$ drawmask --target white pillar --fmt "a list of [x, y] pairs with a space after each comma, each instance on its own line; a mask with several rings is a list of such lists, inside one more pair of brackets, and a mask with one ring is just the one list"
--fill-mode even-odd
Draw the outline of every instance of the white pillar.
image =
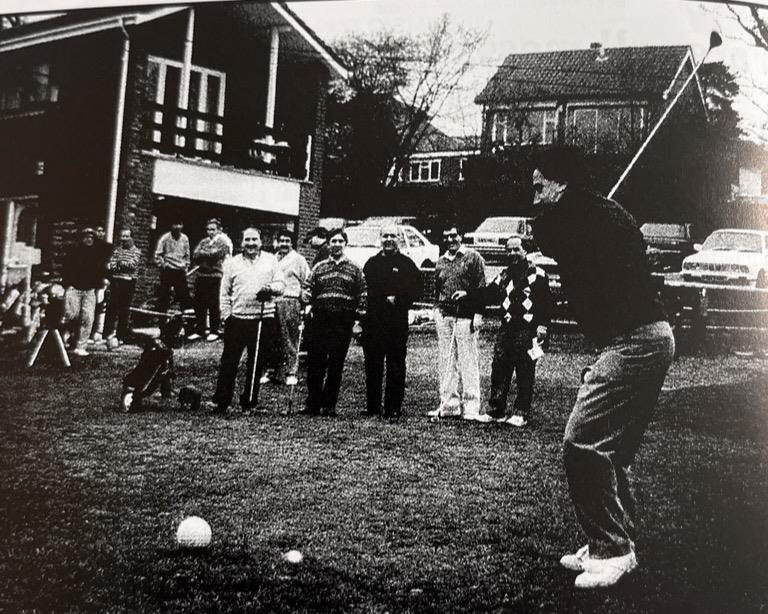
[[[182, 66], [180, 78], [177, 105], [179, 109], [188, 110], [190, 77], [192, 61], [195, 19], [195, 14], [194, 9], [189, 9], [188, 16], [186, 34], [184, 44]], [[177, 116], [176, 124], [178, 128], [186, 129], [188, 124], [186, 116]], [[177, 136], [175, 140], [176, 145], [181, 146], [185, 145], [185, 138]]]
[[7, 280], [7, 270], [6, 268], [11, 256], [13, 246], [15, 217], [14, 210], [14, 201], [4, 201], [5, 209], [3, 217], [2, 240], [2, 245], [0, 245], [0, 278], [0, 287], [4, 288]]
[[106, 240], [111, 243], [114, 238], [114, 232], [117, 204], [117, 196], [122, 146], [124, 122], [125, 102], [127, 86], [127, 79], [130, 49], [130, 39], [126, 31], [123, 27], [123, 43], [121, 53], [121, 60], [120, 73], [117, 91], [117, 104], [115, 116], [114, 136], [106, 217], [105, 224]]
[[276, 26], [271, 28], [268, 83], [267, 98], [265, 118], [265, 127], [270, 128], [274, 127], [275, 106], [279, 46], [279, 30]]

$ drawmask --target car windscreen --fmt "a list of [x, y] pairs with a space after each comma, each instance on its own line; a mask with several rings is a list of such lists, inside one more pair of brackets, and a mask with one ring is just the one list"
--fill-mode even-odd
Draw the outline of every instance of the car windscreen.
[[496, 217], [492, 218], [488, 218], [479, 225], [475, 232], [487, 232], [525, 235], [526, 225], [526, 220], [522, 218], [506, 217]]
[[679, 239], [683, 239], [687, 238], [686, 226], [679, 224], [662, 224], [646, 223], [641, 226], [641, 231], [644, 236], [649, 237], [659, 237]]
[[380, 232], [380, 226], [357, 226], [346, 229], [349, 241], [348, 245], [352, 247], [381, 247]]
[[742, 232], [732, 232], [716, 232], [712, 234], [707, 238], [702, 246], [702, 250], [730, 251], [753, 252], [762, 252], [762, 237], [758, 234]]

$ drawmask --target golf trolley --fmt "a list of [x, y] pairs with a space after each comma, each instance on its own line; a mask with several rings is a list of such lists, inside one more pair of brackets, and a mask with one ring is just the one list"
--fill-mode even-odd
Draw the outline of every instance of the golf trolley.
[[145, 399], [159, 389], [163, 397], [167, 398], [172, 395], [175, 376], [174, 367], [174, 348], [180, 347], [183, 338], [184, 324], [183, 318], [180, 314], [173, 316], [161, 325], [159, 338], [151, 339], [146, 342], [138, 364], [123, 378], [120, 407], [123, 411], [128, 412], [140, 410]]

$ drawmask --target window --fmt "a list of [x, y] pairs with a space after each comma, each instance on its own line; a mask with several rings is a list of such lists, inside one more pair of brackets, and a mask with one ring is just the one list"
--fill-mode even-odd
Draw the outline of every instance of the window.
[[552, 144], [556, 142], [557, 138], [557, 110], [554, 109], [550, 110], [546, 110], [542, 112], [542, 144]]
[[597, 137], [597, 109], [593, 108], [580, 108], [572, 110], [571, 133], [571, 143], [584, 150], [593, 153], [596, 151]]
[[0, 72], [0, 111], [23, 109], [43, 102], [54, 102], [58, 101], [59, 87], [51, 83], [51, 71], [49, 62], [38, 62], [19, 66]]
[[458, 181], [464, 181], [465, 179], [465, 174], [464, 176], [465, 169], [465, 165], [467, 161], [467, 158], [460, 158], [459, 161], [459, 166]]
[[425, 244], [423, 240], [419, 236], [416, 232], [408, 228], [404, 228], [403, 231], [407, 239], [409, 247], [423, 247]]
[[[190, 71], [187, 108], [212, 117], [194, 119], [191, 127], [197, 133], [191, 144], [187, 144], [185, 134], [175, 133], [174, 144], [179, 147], [190, 147], [196, 151], [208, 151], [218, 154], [222, 151], [221, 139], [205, 139], [206, 135], [222, 137], [223, 133], [223, 123], [215, 118], [223, 118], [224, 112], [226, 73], [198, 66], [192, 65]], [[164, 58], [149, 56], [148, 75], [155, 85], [155, 102], [160, 105], [178, 109], [178, 97], [183, 63]], [[166, 121], [164, 110], [156, 110], [153, 114], [154, 128], [151, 135], [152, 142], [159, 143], [163, 140], [162, 128]], [[173, 126], [183, 129], [187, 127], [186, 117], [179, 116]]]
[[409, 178], [411, 182], [437, 182], [440, 178], [440, 160], [425, 160], [410, 163], [410, 167]]
[[551, 144], [556, 141], [557, 131], [557, 109], [520, 108], [507, 111], [500, 111], [493, 114], [493, 121], [491, 135], [491, 141], [517, 145], [534, 143], [543, 144]]

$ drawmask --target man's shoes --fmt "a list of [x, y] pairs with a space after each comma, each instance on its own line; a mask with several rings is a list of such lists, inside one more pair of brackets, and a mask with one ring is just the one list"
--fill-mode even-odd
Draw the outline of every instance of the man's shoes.
[[585, 569], [584, 564], [589, 558], [589, 545], [584, 545], [575, 553], [565, 554], [560, 560], [560, 565], [569, 570], [581, 572]]
[[527, 426], [528, 422], [523, 416], [517, 415], [512, 415], [507, 421], [507, 423], [513, 426], [519, 427], [523, 427]]
[[336, 412], [335, 408], [327, 408], [321, 413], [325, 416], [334, 418], [338, 416], [337, 412]]
[[487, 414], [479, 414], [474, 417], [474, 421], [481, 423], [486, 423], [495, 422], [496, 420], [491, 415]]
[[213, 342], [218, 340], [219, 339], [219, 335], [215, 333], [209, 333], [206, 338], [207, 343], [208, 342]]
[[584, 563], [584, 572], [575, 578], [575, 588], [588, 589], [611, 587], [618, 583], [622, 578], [635, 570], [638, 566], [637, 560], [634, 551], [630, 551], [628, 554], [621, 556], [604, 559], [588, 558]]
[[317, 410], [306, 407], [296, 412], [298, 415], [309, 416], [319, 416], [320, 414], [321, 413]]
[[367, 417], [378, 416], [381, 412], [377, 410], [373, 410], [367, 409], [360, 412], [362, 416], [369, 416]]
[[84, 356], [89, 356], [90, 354], [85, 348], [81, 347], [77, 347], [77, 348], [73, 350], [73, 354], [77, 356], [86, 357]]
[[204, 402], [203, 408], [211, 414], [214, 415], [226, 415], [228, 408], [226, 405], [220, 404], [214, 401], [209, 401]]
[[296, 386], [298, 383], [298, 378], [294, 375], [288, 375], [285, 380], [285, 384], [288, 386]]
[[188, 341], [195, 341], [200, 339], [203, 337], [199, 334], [197, 333], [193, 333], [187, 336], [187, 338]]
[[271, 380], [270, 376], [266, 373], [261, 376], [261, 377], [259, 381], [260, 385], [268, 384]]
[[438, 418], [461, 417], [461, 411], [460, 407], [445, 407], [441, 406], [427, 413], [427, 416], [432, 418], [436, 417]]

